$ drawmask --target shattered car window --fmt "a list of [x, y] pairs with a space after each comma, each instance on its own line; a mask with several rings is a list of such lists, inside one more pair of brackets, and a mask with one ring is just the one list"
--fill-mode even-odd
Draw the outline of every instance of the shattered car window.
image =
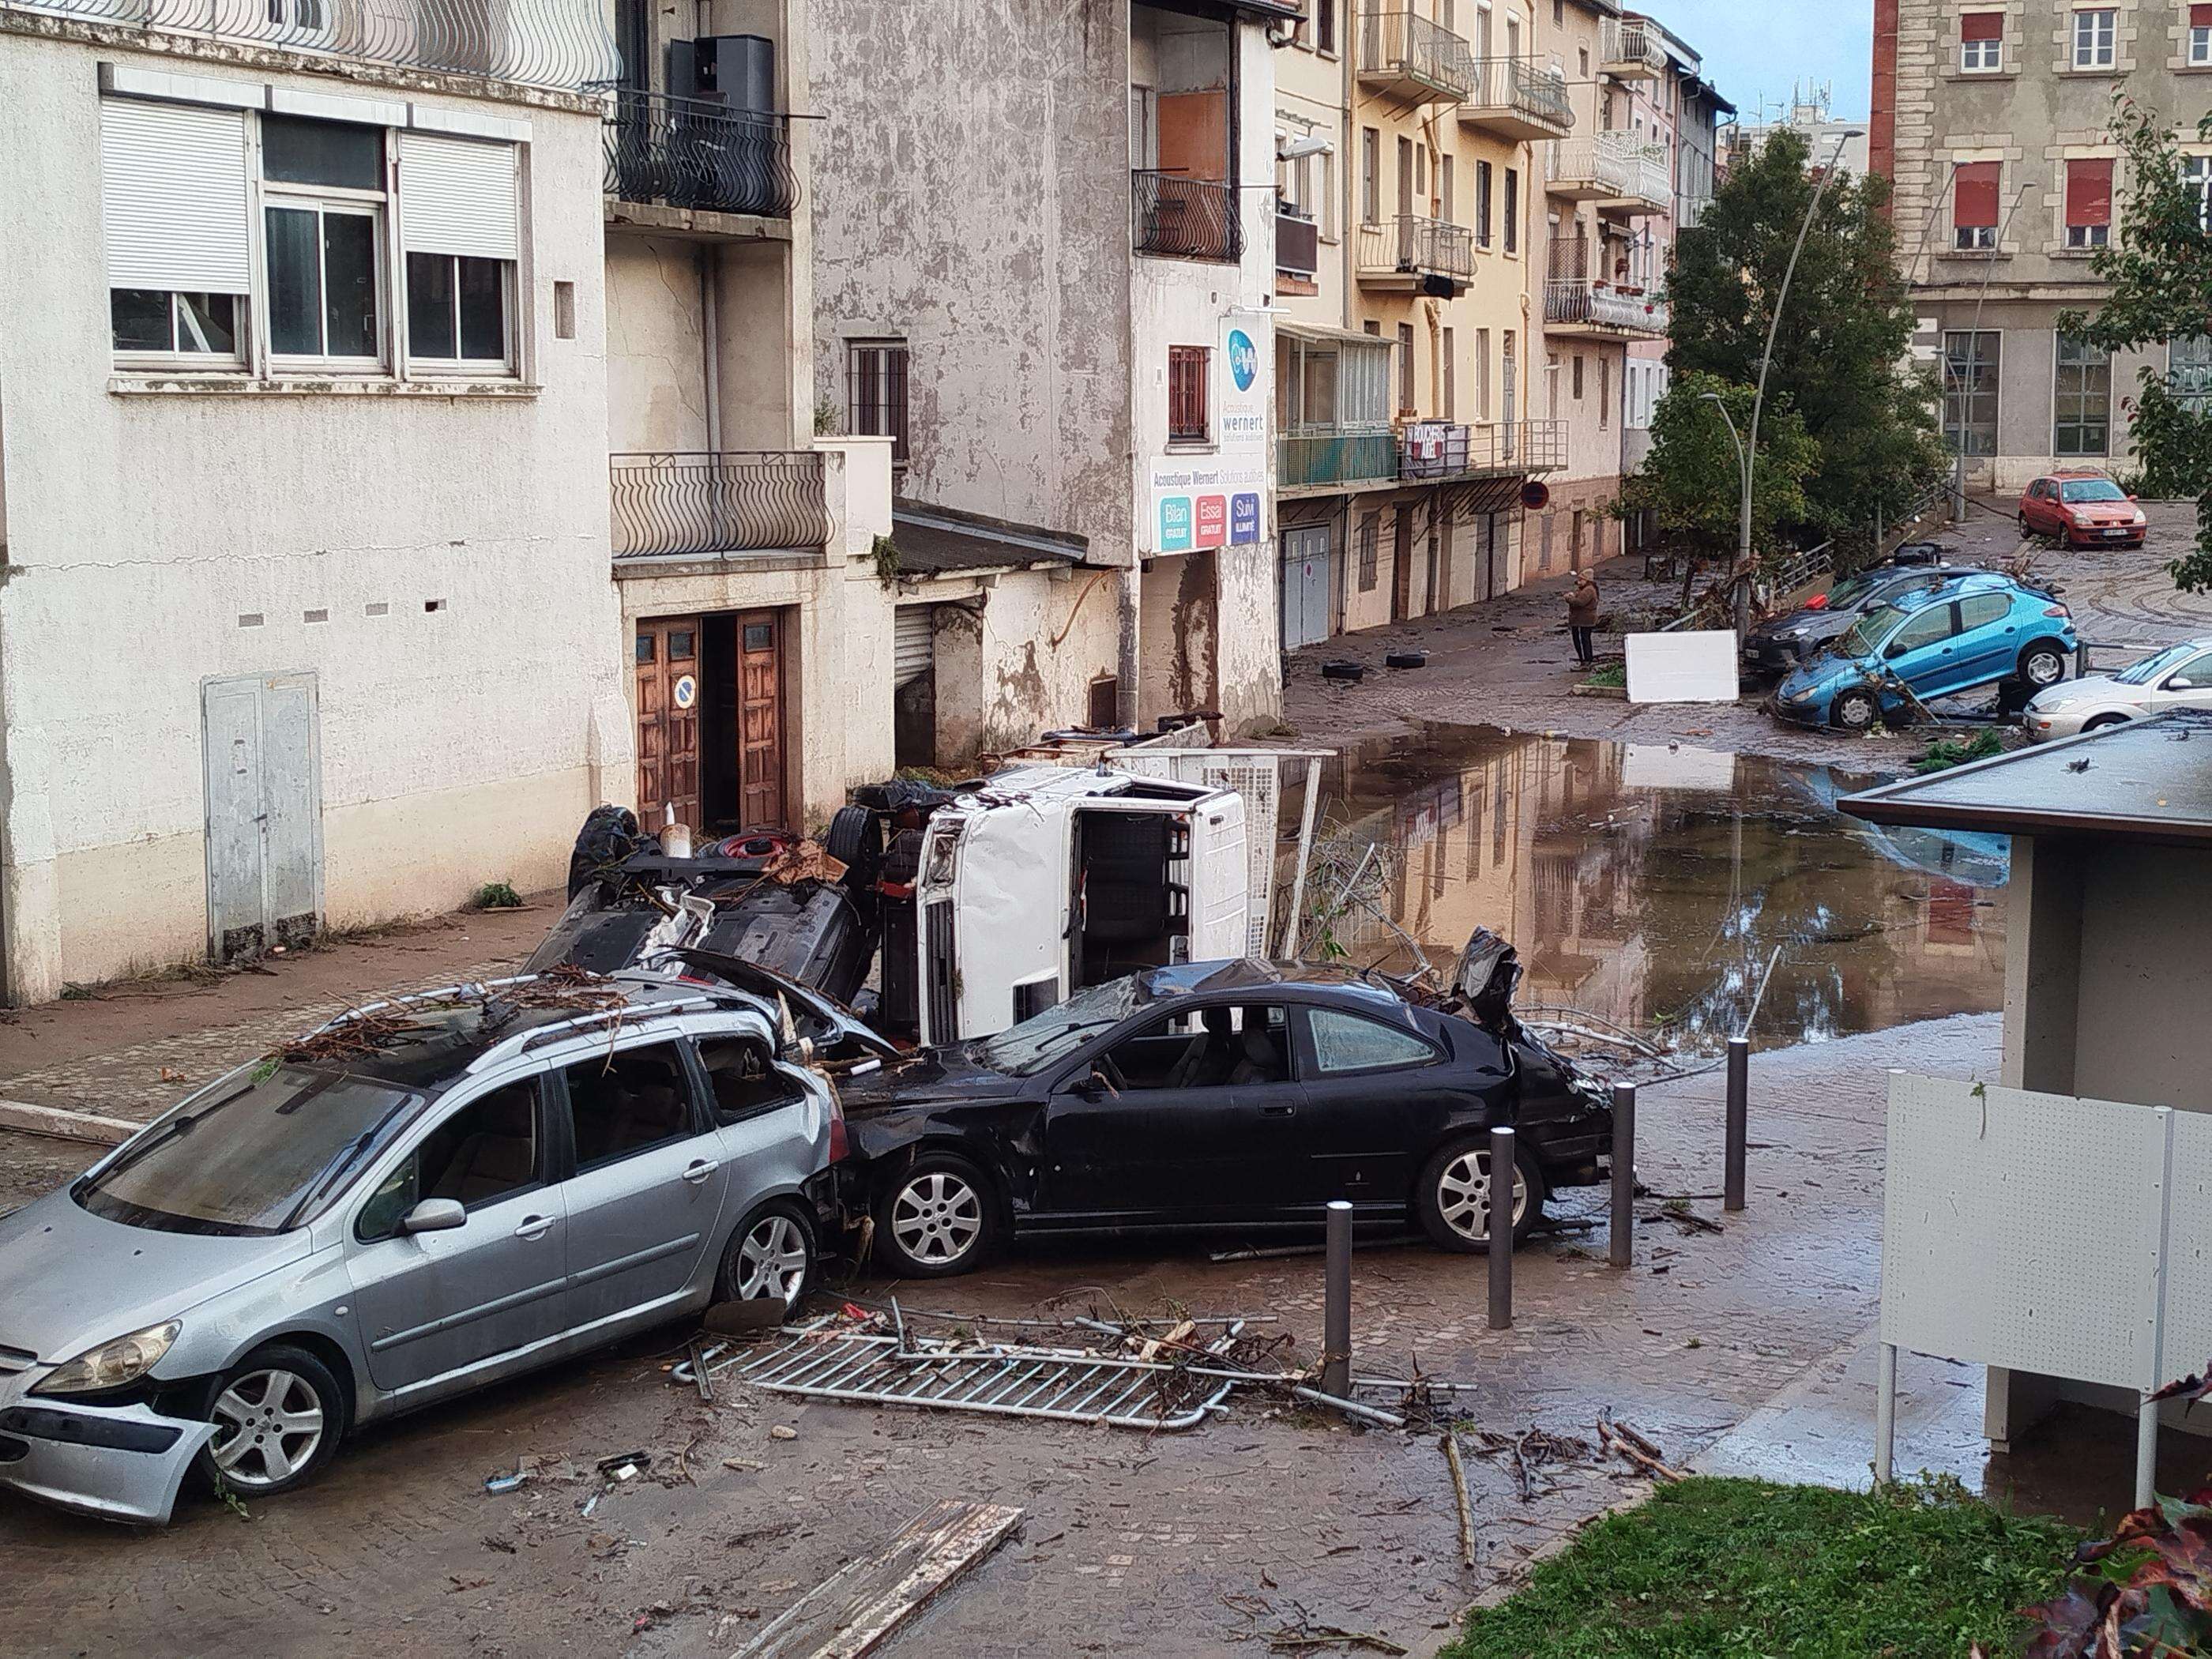
[[348, 1172], [363, 1169], [422, 1097], [373, 1079], [313, 1068], [257, 1066], [238, 1073], [197, 1097], [123, 1152], [107, 1168], [78, 1183], [75, 1196], [87, 1211], [104, 1218], [163, 1231], [248, 1235], [273, 1235], [312, 1218], [310, 1210], [336, 1197]]
[[1150, 998], [1140, 977], [1133, 976], [1085, 988], [1030, 1019], [982, 1041], [978, 1046], [982, 1060], [993, 1068], [1012, 1076], [1030, 1076], [1080, 1047], [1082, 1043], [1127, 1018]]

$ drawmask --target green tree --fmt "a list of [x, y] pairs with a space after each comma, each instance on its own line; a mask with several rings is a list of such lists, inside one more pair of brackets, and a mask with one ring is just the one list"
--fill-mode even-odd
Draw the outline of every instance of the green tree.
[[[1739, 542], [1741, 481], [1739, 451], [1729, 430], [1747, 435], [1756, 388], [1692, 370], [1675, 377], [1653, 413], [1650, 451], [1642, 471], [1625, 483], [1621, 511], [1655, 510], [1663, 528], [1687, 535], [1703, 553], [1732, 556]], [[1759, 452], [1753, 471], [1753, 547], [1770, 546], [1778, 526], [1806, 522], [1811, 511], [1804, 484], [1819, 464], [1820, 453], [1797, 411], [1770, 390], [1761, 420]], [[1726, 407], [1728, 420], [1710, 399], [1717, 395]]]
[[[1778, 526], [1817, 536], [1841, 535], [1869, 525], [1878, 510], [1891, 514], [1944, 473], [1947, 460], [1937, 436], [1934, 381], [1907, 366], [1916, 317], [1896, 262], [1887, 179], [1840, 174], [1828, 181], [1790, 283], [1767, 380], [1761, 447], [1777, 404], [1796, 409], [1816, 453], [1801, 507], [1771, 515]], [[1673, 318], [1668, 364], [1675, 377], [1702, 374], [1734, 386], [1755, 386], [1778, 295], [1819, 181], [1808, 170], [1810, 147], [1804, 136], [1784, 130], [1727, 172], [1698, 227], [1678, 239], [1668, 285]]]
[[[2212, 203], [2204, 185], [2184, 180], [2181, 155], [2171, 129], [2132, 100], [2124, 100], [2112, 125], [2121, 151], [2119, 209], [2114, 241], [2092, 259], [2092, 268], [2112, 290], [2095, 314], [2064, 313], [2057, 321], [2062, 331], [2112, 350], [2139, 349], [2169, 341], [2212, 336]], [[2198, 502], [2198, 534], [2192, 550], [2167, 566], [2180, 588], [2194, 592], [2212, 588], [2212, 409], [2176, 395], [2162, 374], [2146, 365], [2129, 411], [2142, 494], [2167, 498], [2194, 497]], [[2198, 125], [2199, 139], [2212, 140], [2212, 115]]]

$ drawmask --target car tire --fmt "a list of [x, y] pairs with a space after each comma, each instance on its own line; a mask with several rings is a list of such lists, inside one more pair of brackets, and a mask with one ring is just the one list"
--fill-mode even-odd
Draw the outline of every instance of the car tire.
[[992, 1183], [975, 1164], [951, 1153], [926, 1152], [883, 1182], [873, 1206], [875, 1254], [884, 1269], [904, 1278], [942, 1278], [970, 1271], [988, 1259], [1000, 1243], [1003, 1226], [998, 1195]]
[[2018, 515], [2018, 526], [2021, 536], [2024, 539], [2029, 538], [2034, 534], [2027, 514], [2022, 513]]
[[1869, 729], [1879, 720], [1881, 713], [1879, 702], [1871, 692], [1863, 690], [1850, 690], [1839, 694], [1831, 705], [1831, 720], [1838, 728], [1849, 732], [1862, 732]]
[[[1458, 1253], [1479, 1253], [1487, 1249], [1486, 1188], [1490, 1139], [1486, 1133], [1465, 1136], [1444, 1144], [1425, 1164], [1417, 1181], [1413, 1205], [1423, 1230], [1439, 1248]], [[1523, 1243], [1540, 1217], [1548, 1189], [1531, 1148], [1521, 1144], [1515, 1152], [1516, 1204], [1513, 1243]]]
[[716, 1280], [717, 1301], [781, 1300], [787, 1313], [794, 1310], [812, 1287], [820, 1257], [814, 1224], [800, 1205], [781, 1200], [764, 1203], [748, 1214], [732, 1231], [725, 1249]]
[[346, 1389], [325, 1363], [307, 1349], [279, 1341], [256, 1349], [209, 1385], [198, 1418], [217, 1424], [217, 1434], [200, 1453], [196, 1467], [212, 1488], [247, 1500], [279, 1495], [302, 1485], [320, 1471], [335, 1454], [350, 1419]]
[[866, 888], [875, 883], [883, 859], [882, 828], [875, 812], [866, 807], [849, 805], [839, 809], [833, 816], [824, 836], [823, 848], [827, 854], [847, 866], [847, 884], [852, 888]]
[[2030, 645], [2023, 650], [2019, 659], [2019, 673], [2028, 684], [2040, 690], [2061, 683], [2066, 675], [2066, 657], [2063, 650], [2051, 641], [2043, 641]]

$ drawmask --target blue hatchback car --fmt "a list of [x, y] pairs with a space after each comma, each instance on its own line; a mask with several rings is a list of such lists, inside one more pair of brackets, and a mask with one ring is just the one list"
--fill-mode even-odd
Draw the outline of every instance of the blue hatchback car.
[[2037, 690], [2060, 682], [2079, 643], [2069, 610], [2051, 594], [1996, 573], [1975, 572], [1875, 605], [1826, 649], [1791, 672], [1777, 689], [1773, 708], [1779, 715], [1796, 723], [1861, 732], [1907, 703], [1906, 690], [1923, 701], [2016, 677]]

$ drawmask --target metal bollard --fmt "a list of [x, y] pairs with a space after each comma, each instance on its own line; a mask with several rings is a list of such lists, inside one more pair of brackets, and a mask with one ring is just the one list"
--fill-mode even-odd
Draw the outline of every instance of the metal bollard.
[[1491, 1133], [1487, 1214], [1486, 1218], [1488, 1263], [1488, 1328], [1495, 1331], [1510, 1328], [1512, 1322], [1512, 1274], [1514, 1248], [1514, 1198], [1516, 1184], [1515, 1130], [1495, 1126]]
[[1749, 1048], [1747, 1037], [1729, 1039], [1726, 1070], [1727, 1087], [1724, 1167], [1724, 1210], [1732, 1213], [1746, 1208], [1747, 1120], [1747, 1068]]
[[1351, 1393], [1351, 1268], [1352, 1206], [1347, 1200], [1330, 1200], [1326, 1210], [1325, 1303], [1324, 1361], [1322, 1380], [1322, 1391], [1342, 1399]]
[[1613, 1267], [1628, 1268], [1633, 1264], [1635, 1112], [1637, 1094], [1633, 1085], [1620, 1085], [1613, 1089], [1613, 1134], [1612, 1157], [1609, 1231], [1609, 1262]]

